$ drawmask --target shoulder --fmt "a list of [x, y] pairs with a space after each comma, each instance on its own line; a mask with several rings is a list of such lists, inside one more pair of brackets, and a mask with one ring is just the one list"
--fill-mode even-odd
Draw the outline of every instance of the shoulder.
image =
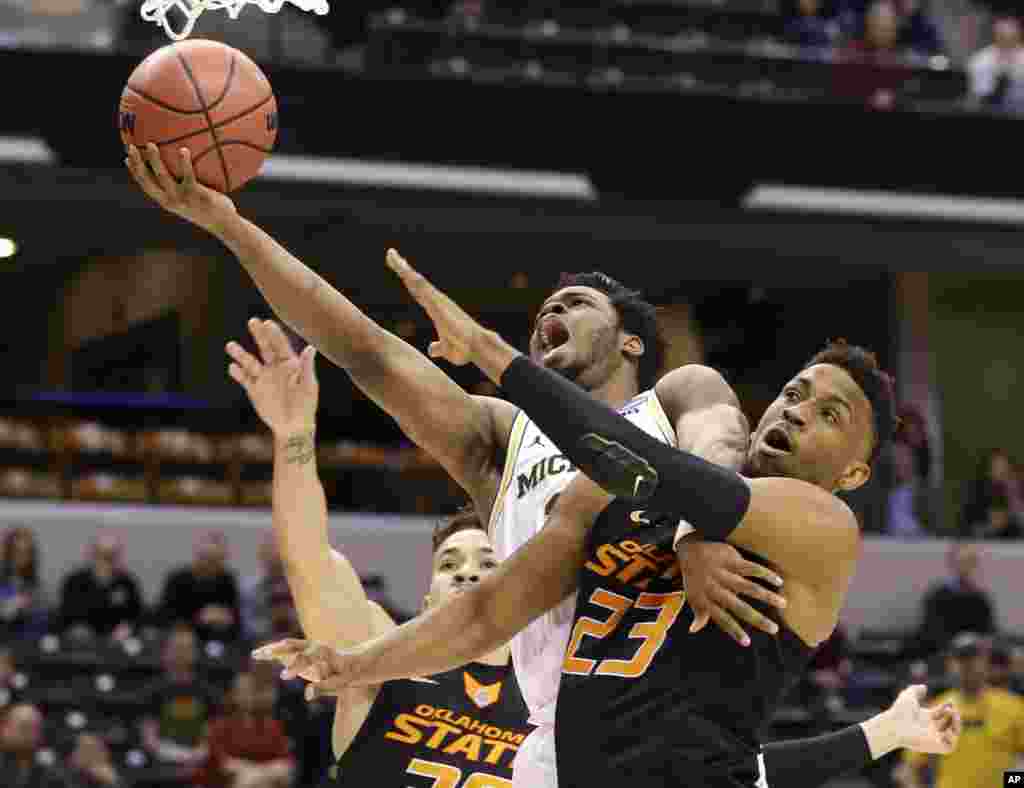
[[492, 433], [497, 446], [503, 450], [507, 444], [508, 437], [516, 417], [520, 410], [518, 407], [507, 401], [494, 397], [478, 395], [474, 395], [473, 399], [482, 407], [487, 414], [492, 428]]
[[745, 480], [761, 501], [760, 506], [770, 507], [797, 521], [828, 529], [833, 537], [831, 542], [834, 547], [847, 546], [859, 550], [861, 533], [858, 521], [852, 509], [836, 495], [818, 486], [802, 480], [786, 477], [756, 477]]
[[727, 405], [739, 408], [739, 400], [734, 391], [720, 372], [708, 366], [697, 364], [688, 364], [672, 370], [660, 378], [654, 386], [654, 391], [667, 415], [674, 419], [688, 411], [707, 408], [717, 405]]

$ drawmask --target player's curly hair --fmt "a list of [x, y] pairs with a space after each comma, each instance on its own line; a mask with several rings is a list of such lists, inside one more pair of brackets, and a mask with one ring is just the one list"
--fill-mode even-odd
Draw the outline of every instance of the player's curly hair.
[[432, 549], [435, 554], [440, 546], [451, 536], [456, 533], [467, 530], [480, 530], [487, 534], [487, 528], [472, 504], [466, 504], [454, 514], [439, 521], [435, 527], [432, 536]]
[[584, 273], [562, 273], [558, 282], [558, 289], [575, 286], [592, 288], [605, 294], [618, 314], [623, 329], [627, 332], [639, 336], [644, 344], [644, 352], [638, 362], [638, 381], [641, 391], [653, 386], [665, 360], [667, 344], [658, 326], [656, 307], [644, 300], [640, 291], [630, 289], [606, 274], [597, 271]]
[[804, 368], [820, 364], [831, 364], [844, 369], [864, 392], [872, 407], [874, 427], [874, 442], [869, 462], [874, 463], [898, 431], [900, 424], [897, 409], [894, 377], [881, 369], [875, 354], [865, 348], [847, 343], [846, 339], [837, 339], [829, 342], [824, 349], [813, 356]]

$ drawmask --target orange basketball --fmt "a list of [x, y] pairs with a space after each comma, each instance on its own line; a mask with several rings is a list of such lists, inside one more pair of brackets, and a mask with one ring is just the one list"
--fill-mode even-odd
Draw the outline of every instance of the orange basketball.
[[270, 82], [259, 66], [243, 53], [222, 43], [210, 40], [190, 39], [164, 46], [147, 56], [131, 74], [121, 96], [118, 120], [122, 142], [142, 148], [151, 141], [159, 146], [164, 164], [175, 177], [181, 176], [179, 149], [189, 148], [197, 180], [210, 187], [225, 193], [237, 190], [255, 176], [275, 143], [278, 124], [277, 105]]

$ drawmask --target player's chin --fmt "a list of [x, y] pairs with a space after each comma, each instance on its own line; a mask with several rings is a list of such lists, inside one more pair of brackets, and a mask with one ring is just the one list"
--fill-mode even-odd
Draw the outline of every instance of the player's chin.
[[750, 457], [749, 463], [751, 467], [759, 476], [794, 476], [799, 463], [798, 459], [793, 452], [780, 452], [773, 450], [769, 447], [761, 447], [753, 452]]
[[539, 363], [544, 367], [555, 370], [564, 369], [572, 366], [571, 346], [567, 343], [559, 346], [539, 353]]

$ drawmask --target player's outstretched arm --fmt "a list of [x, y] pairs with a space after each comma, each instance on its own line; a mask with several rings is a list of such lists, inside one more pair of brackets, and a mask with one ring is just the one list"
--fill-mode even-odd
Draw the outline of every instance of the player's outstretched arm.
[[278, 324], [255, 319], [249, 321], [249, 329], [259, 349], [259, 359], [233, 341], [225, 348], [232, 359], [228, 374], [243, 387], [259, 416], [273, 433], [274, 447], [272, 490], [272, 514], [274, 531], [302, 629], [308, 638], [341, 647], [359, 643], [394, 626], [373, 609], [354, 569], [345, 557], [331, 549], [328, 536], [326, 498], [317, 472], [315, 434], [318, 387], [315, 371], [315, 351], [310, 345], [298, 356]]
[[142, 152], [131, 146], [126, 163], [141, 189], [160, 206], [215, 235], [235, 254], [279, 318], [334, 363], [345, 369], [360, 390], [397, 421], [409, 438], [437, 459], [470, 496], [481, 513], [489, 512], [497, 482], [494, 460], [510, 429], [516, 408], [499, 400], [469, 395], [423, 354], [373, 321], [333, 286], [291, 254], [263, 230], [239, 215], [230, 199], [196, 181], [187, 149], [182, 149], [184, 178], [180, 184], [169, 176], [154, 145]]
[[556, 504], [546, 527], [477, 585], [382, 636], [354, 648], [343, 651], [305, 641], [285, 641], [253, 651], [253, 658], [278, 661], [286, 667], [285, 676], [296, 675], [311, 682], [306, 698], [335, 693], [348, 687], [378, 684], [386, 680], [429, 675], [456, 668], [499, 648], [538, 616], [556, 606], [575, 590], [585, 551], [586, 529], [578, 527], [580, 522], [594, 519], [603, 498], [574, 496], [571, 510]]
[[861, 723], [822, 736], [766, 744], [763, 749], [766, 781], [768, 785], [783, 785], [795, 788], [815, 788], [829, 780], [863, 769], [894, 750], [905, 749], [918, 753], [947, 754], [955, 750], [962, 728], [959, 712], [950, 703], [928, 708], [922, 705], [926, 692], [925, 685], [914, 685], [903, 690], [893, 704], [888, 709]]

